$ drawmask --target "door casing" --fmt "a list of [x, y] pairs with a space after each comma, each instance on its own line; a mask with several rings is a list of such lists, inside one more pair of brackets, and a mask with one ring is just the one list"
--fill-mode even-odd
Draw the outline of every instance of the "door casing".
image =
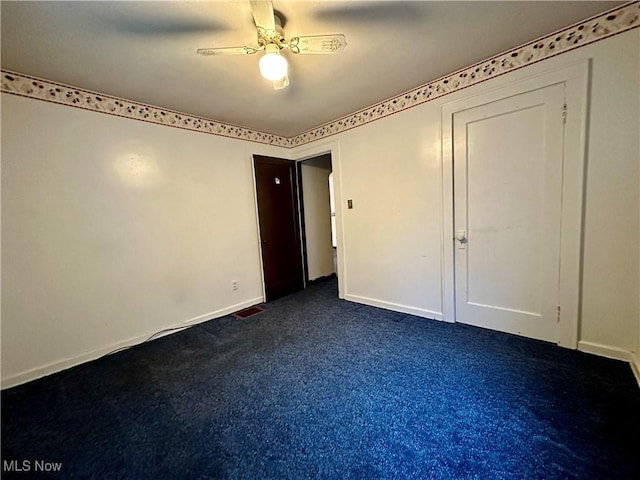
[[341, 167], [339, 141], [335, 139], [328, 139], [315, 142], [311, 145], [304, 145], [297, 147], [291, 149], [289, 158], [298, 162], [322, 155], [327, 154], [331, 154], [332, 167], [332, 171], [334, 178], [334, 194], [336, 210], [337, 264], [338, 298], [344, 299], [346, 294], [347, 278], [347, 274], [345, 266], [345, 262], [347, 246], [343, 234], [344, 230], [343, 223], [343, 207], [341, 177]]
[[[336, 205], [337, 265], [338, 297], [344, 300], [346, 287], [345, 248], [342, 220], [343, 216], [342, 207], [342, 195], [340, 167], [340, 152], [338, 140], [334, 139], [316, 141], [311, 145], [304, 145], [292, 148], [287, 156], [281, 157], [298, 162], [325, 154], [330, 154], [332, 161], [332, 169], [334, 176], [334, 194]], [[257, 198], [257, 190], [255, 176], [255, 168], [252, 154], [247, 159], [251, 164], [254, 195], [254, 207], [256, 219], [256, 230], [258, 241], [258, 248], [260, 275], [262, 282], [262, 292], [263, 300], [266, 300], [266, 290], [264, 280], [264, 268], [262, 255], [260, 227]], [[300, 209], [297, 214], [300, 215]]]
[[588, 95], [589, 61], [583, 61], [563, 68], [545, 72], [514, 83], [445, 104], [442, 108], [442, 216], [443, 220], [442, 239], [442, 278], [443, 292], [442, 299], [443, 321], [456, 322], [455, 301], [454, 227], [453, 182], [453, 115], [457, 112], [556, 84], [565, 84], [567, 111], [565, 125], [564, 160], [563, 168], [560, 261], [560, 282], [559, 303], [561, 308], [559, 320], [558, 345], [573, 349], [577, 349], [580, 314], [581, 292], [583, 224], [587, 112], [588, 114]]

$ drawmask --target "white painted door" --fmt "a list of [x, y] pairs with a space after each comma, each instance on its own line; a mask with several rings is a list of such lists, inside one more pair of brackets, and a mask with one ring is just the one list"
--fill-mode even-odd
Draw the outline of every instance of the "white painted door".
[[456, 321], [464, 323], [553, 342], [558, 342], [558, 314], [562, 177], [564, 127], [563, 122], [564, 84], [557, 84], [455, 113], [453, 120], [454, 163], [455, 271]]

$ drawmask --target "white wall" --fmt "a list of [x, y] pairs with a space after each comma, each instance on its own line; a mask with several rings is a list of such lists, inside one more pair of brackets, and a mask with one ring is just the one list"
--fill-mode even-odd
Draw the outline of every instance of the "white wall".
[[584, 241], [583, 302], [581, 337], [582, 341], [636, 351], [637, 339], [631, 333], [637, 325], [640, 299], [638, 295], [639, 275], [638, 265], [640, 244], [638, 219], [640, 148], [638, 133], [640, 119], [639, 100], [640, 66], [638, 61], [639, 37], [638, 29], [593, 45], [590, 49], [594, 55], [587, 167], [585, 232]]
[[[83, 361], [167, 327], [217, 316], [262, 299], [262, 291], [251, 163], [251, 153], [296, 158], [295, 152], [317, 148], [312, 144], [293, 151], [148, 124], [2, 94], [2, 378], [4, 387]], [[442, 232], [441, 111], [443, 104], [584, 59], [592, 59], [592, 88], [588, 148], [583, 261], [581, 345], [604, 354], [638, 351], [640, 344], [640, 218], [639, 117], [640, 29], [635, 29], [332, 137], [340, 152], [334, 159], [339, 200], [353, 199], [353, 210], [338, 206], [341, 258], [340, 292], [345, 298], [434, 318], [442, 316]], [[231, 292], [230, 280], [239, 280], [240, 290]]]
[[[441, 317], [441, 175], [439, 109], [430, 107], [432, 117], [425, 117], [425, 107], [418, 107], [339, 135], [340, 149], [340, 179], [346, 279], [345, 298], [434, 318]], [[353, 199], [353, 209], [346, 209], [347, 199]]]
[[339, 144], [340, 160], [333, 167], [340, 172], [341, 202], [353, 199], [353, 210], [342, 209], [345, 273], [343, 288], [345, 298], [434, 318], [442, 317], [442, 234], [441, 109], [444, 104], [538, 74], [588, 59], [592, 60], [591, 106], [588, 145], [583, 261], [581, 347], [612, 356], [625, 357], [638, 348], [640, 234], [638, 209], [640, 148], [638, 144], [639, 117], [639, 29], [630, 31], [525, 68], [340, 134], [335, 137]]
[[331, 173], [331, 159], [329, 155], [307, 160], [300, 163], [302, 182], [302, 188], [304, 211], [304, 219], [307, 255], [308, 278], [311, 280], [330, 275], [334, 273], [333, 250], [331, 235], [331, 215], [328, 177]]
[[[2, 378], [3, 388], [98, 356], [123, 344], [140, 341], [160, 329], [215, 317], [261, 301], [263, 294], [253, 187], [252, 153], [286, 157], [284, 149], [165, 127], [2, 94]], [[240, 289], [231, 291], [231, 280], [238, 280]]]

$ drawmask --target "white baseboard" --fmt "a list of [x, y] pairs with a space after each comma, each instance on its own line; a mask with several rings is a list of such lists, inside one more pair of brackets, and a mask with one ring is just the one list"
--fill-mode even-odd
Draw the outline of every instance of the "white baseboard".
[[620, 348], [605, 345], [592, 342], [582, 341], [578, 341], [578, 350], [586, 353], [590, 353], [608, 358], [631, 362], [632, 358], [631, 352]]
[[258, 298], [251, 299], [210, 313], [184, 321], [181, 326], [186, 326], [193, 325], [216, 318], [222, 317], [238, 311], [264, 302], [264, 297], [256, 297]]
[[165, 330], [174, 328], [177, 330], [163, 332], [152, 339], [154, 340], [181, 331], [181, 327], [189, 327], [212, 319], [221, 317], [243, 309], [264, 302], [263, 297], [259, 297], [234, 305], [153, 331], [149, 331], [143, 334], [72, 357], [56, 361], [21, 372], [2, 379], [2, 389], [10, 388], [93, 360], [97, 359], [115, 350], [122, 349], [139, 344], [144, 342], [160, 330]]
[[640, 387], [640, 362], [637, 356], [631, 352], [626, 350], [601, 344], [584, 341], [578, 341], [578, 350], [589, 353], [613, 359], [625, 361], [629, 362], [631, 368], [639, 387]]
[[393, 303], [362, 296], [349, 294], [345, 294], [344, 299], [350, 301], [389, 310], [413, 315], [429, 319], [442, 320], [443, 316], [441, 312], [430, 311], [430, 310]]

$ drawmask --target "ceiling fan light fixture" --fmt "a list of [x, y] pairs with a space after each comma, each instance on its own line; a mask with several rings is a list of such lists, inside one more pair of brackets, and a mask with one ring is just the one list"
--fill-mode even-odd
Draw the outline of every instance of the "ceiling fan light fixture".
[[265, 55], [262, 56], [259, 61], [259, 68], [262, 76], [267, 79], [273, 81], [281, 79], [287, 75], [288, 64], [286, 59], [280, 55], [279, 47], [274, 44], [268, 44], [265, 48]]
[[281, 55], [281, 49], [287, 48], [290, 54], [297, 55], [320, 54], [333, 54], [340, 53], [346, 45], [346, 40], [343, 34], [299, 36], [285, 40], [285, 35], [282, 29], [286, 20], [280, 12], [274, 10], [272, 0], [249, 0], [251, 10], [257, 34], [257, 46], [248, 46], [201, 48], [196, 49], [197, 54], [208, 56], [239, 55], [251, 55], [264, 51], [258, 62], [261, 75], [266, 79], [272, 81], [274, 90], [280, 90], [289, 86], [288, 67], [287, 59]]

